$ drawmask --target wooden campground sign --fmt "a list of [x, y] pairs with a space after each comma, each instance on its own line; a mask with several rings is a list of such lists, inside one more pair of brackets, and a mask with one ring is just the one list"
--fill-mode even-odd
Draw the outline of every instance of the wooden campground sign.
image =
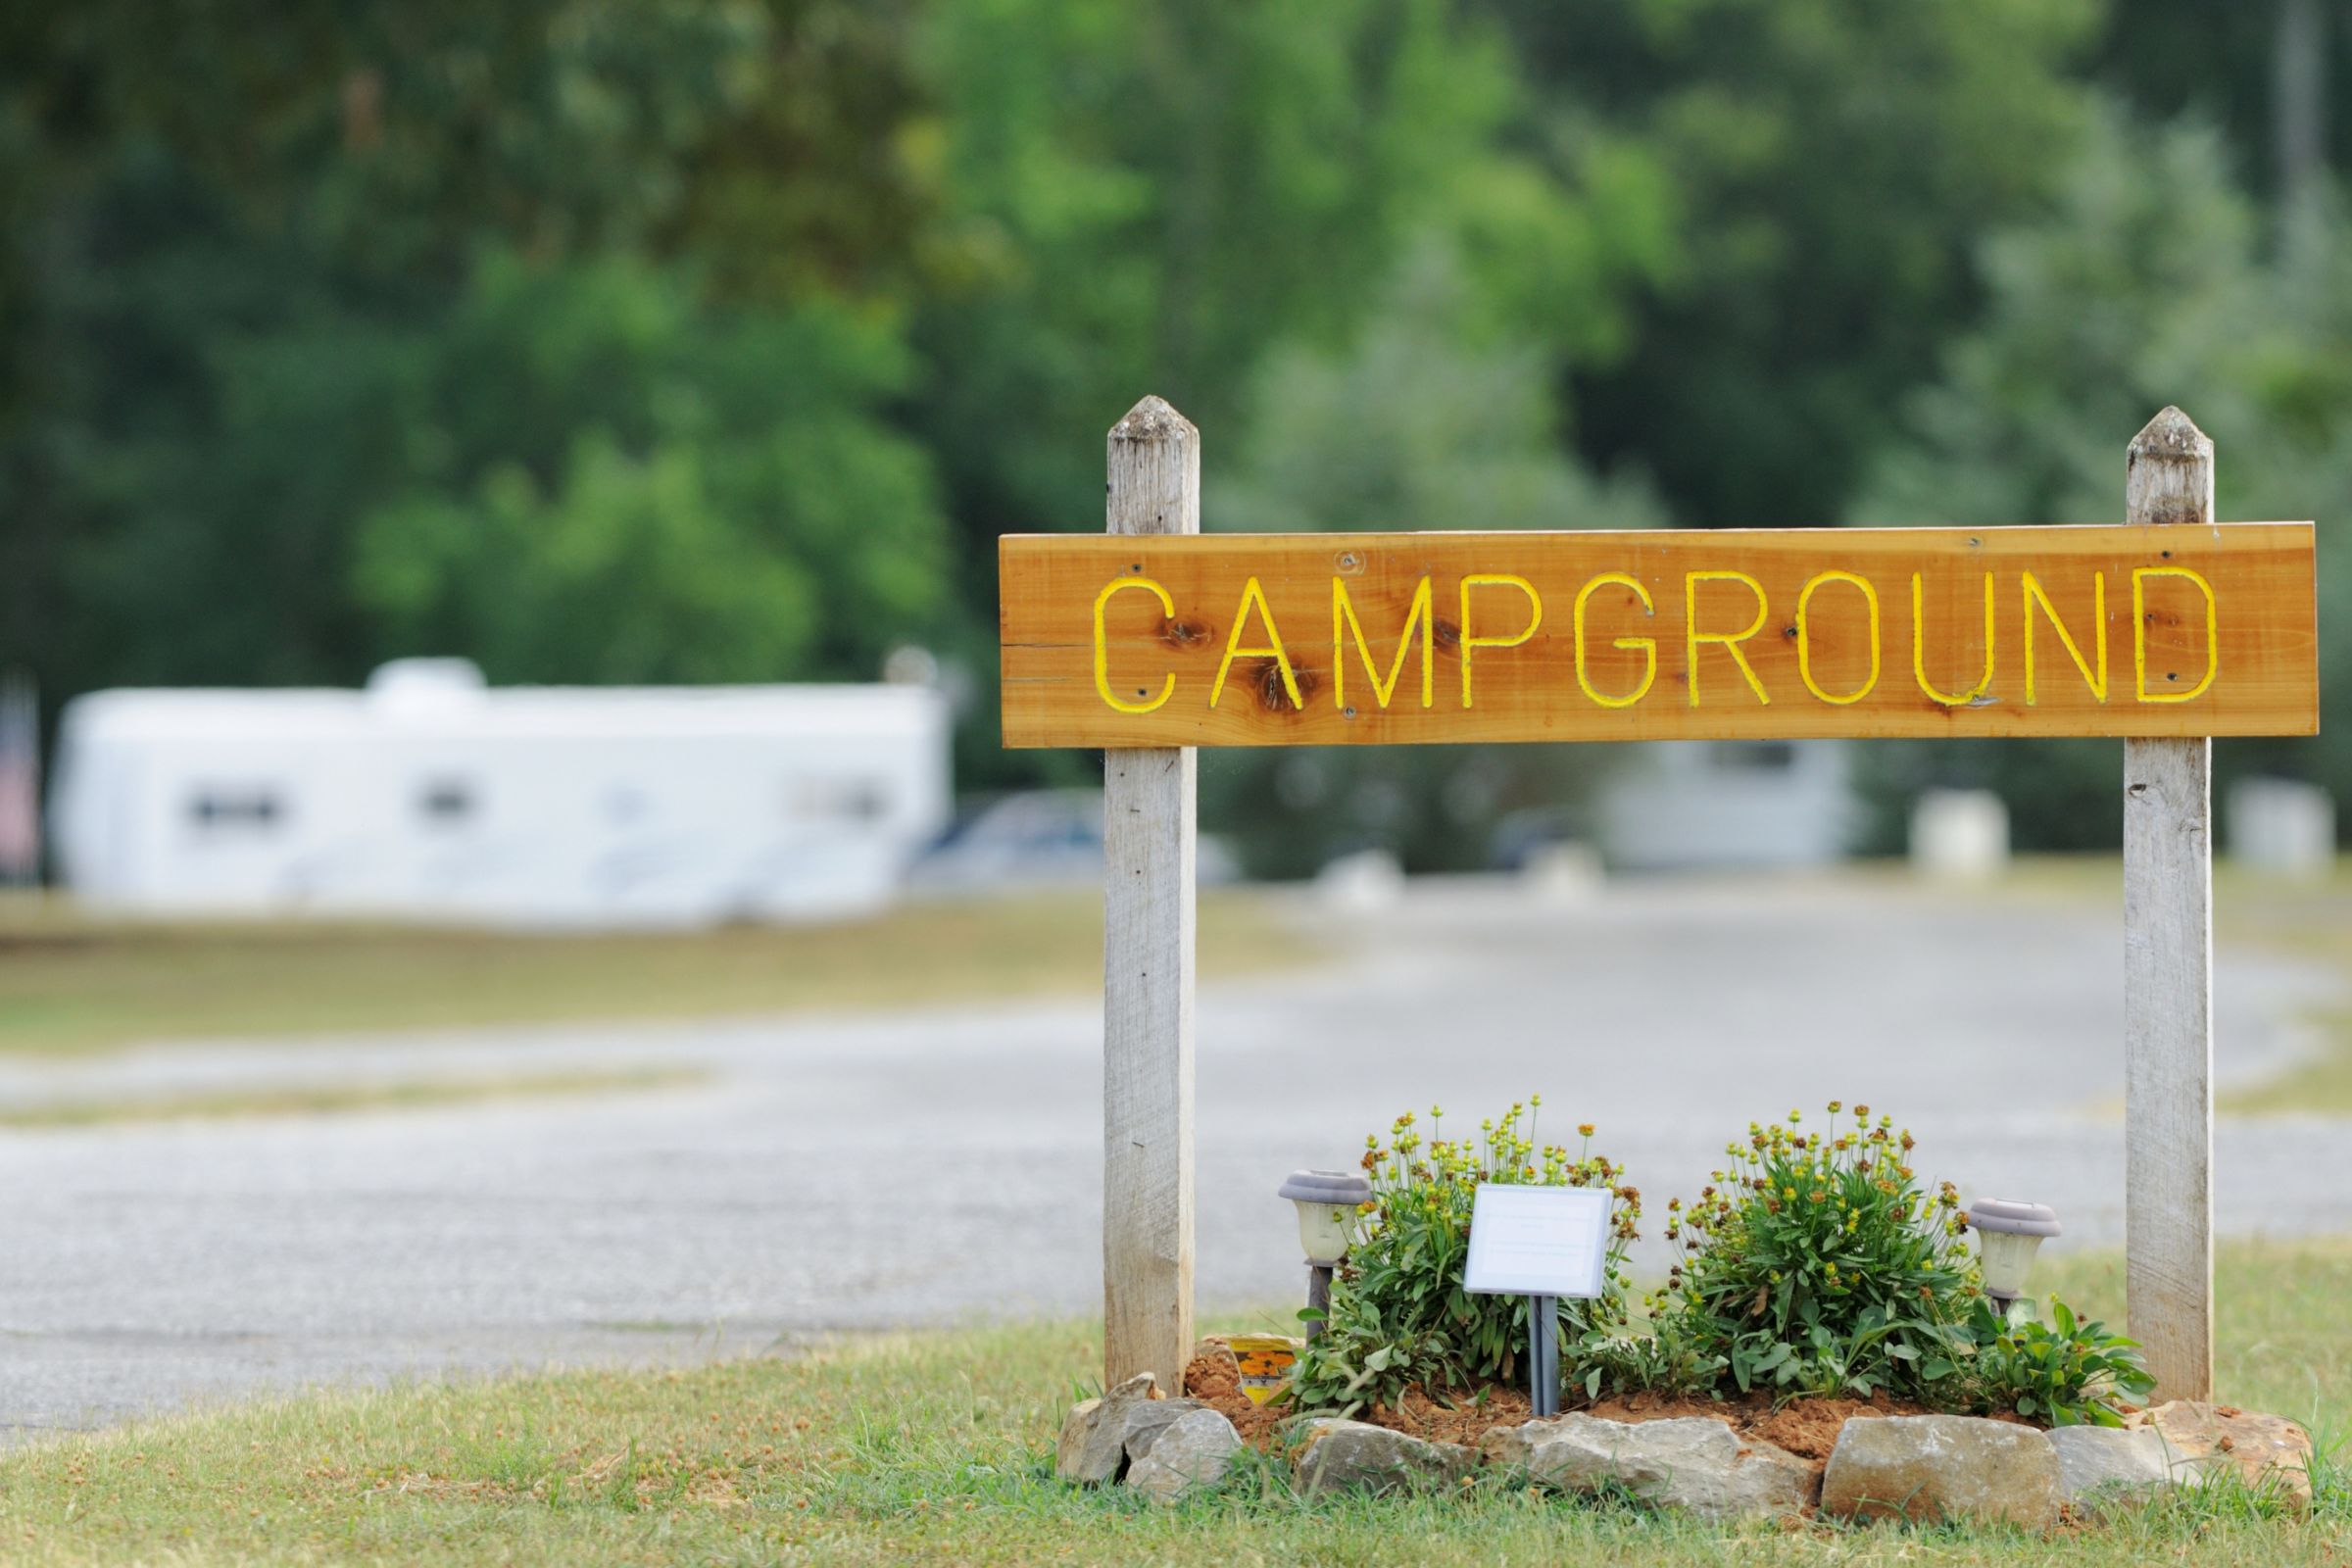
[[2130, 1324], [2164, 1398], [2211, 1396], [2213, 1344], [2210, 736], [2313, 734], [2318, 726], [2313, 527], [2308, 523], [2216, 523], [2213, 445], [2178, 408], [2162, 411], [2126, 448], [2123, 526], [1953, 529], [1200, 536], [1200, 431], [1159, 398], [1145, 398], [1109, 432], [1104, 536], [1007, 536], [1001, 545], [1002, 724], [1007, 746], [1102, 748], [1104, 786], [1104, 1386], [1148, 1370], [1172, 1393], [1192, 1352], [1197, 755], [1200, 746], [1805, 737], [2122, 736], [2126, 1267]]
[[2217, 525], [1234, 536], [1009, 536], [1001, 541], [1003, 728], [1008, 746], [1163, 747], [1791, 737], [2301, 735], [2318, 725], [2313, 525], [2286, 522]]

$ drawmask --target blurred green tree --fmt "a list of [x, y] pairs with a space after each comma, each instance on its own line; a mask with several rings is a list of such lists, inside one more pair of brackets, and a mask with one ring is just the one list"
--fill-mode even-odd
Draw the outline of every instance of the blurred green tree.
[[973, 0], [932, 12], [922, 54], [941, 105], [946, 226], [972, 270], [926, 302], [916, 339], [938, 371], [923, 400], [923, 431], [945, 464], [960, 519], [975, 548], [1004, 530], [1100, 526], [1101, 434], [1143, 392], [1159, 391], [1203, 428], [1212, 453], [1239, 439], [1246, 390], [1263, 354], [1277, 343], [1340, 349], [1369, 316], [1408, 244], [1431, 232], [1451, 241], [1472, 303], [1463, 318], [1558, 353], [1622, 343], [1621, 287], [1671, 266], [1660, 179], [1636, 147], [1593, 144], [1578, 163], [1540, 162], [1523, 151], [1531, 114], [1498, 32], [1461, 18], [1449, 0], [1231, 0], [1181, 8], [1135, 7], [1118, 0]]
[[[2210, 128], [2149, 125], [2113, 110], [2097, 118], [2048, 218], [1989, 237], [1982, 259], [1991, 297], [1984, 323], [1949, 349], [1941, 377], [1904, 402], [1901, 438], [1880, 458], [1850, 520], [1879, 523], [2088, 522], [2120, 516], [2125, 443], [2166, 402], [2180, 402], [2217, 443], [2218, 505], [2226, 518], [2320, 518], [2323, 735], [2313, 740], [2224, 741], [2216, 749], [2221, 777], [2256, 770], [2352, 783], [2352, 537], [2328, 504], [2352, 483], [2352, 238], [2332, 205], [2319, 204], [2275, 228], [2230, 174], [2229, 149]], [[1954, 742], [1874, 746], [1862, 759], [1875, 811], [1872, 847], [1900, 846], [1902, 806], [1919, 786], [1941, 782], [1998, 788], [2011, 803], [2016, 840], [2029, 849], [2111, 849], [2120, 839], [2119, 754], [2114, 742]]]
[[1933, 372], [1941, 344], [1972, 318], [1979, 299], [1970, 254], [1981, 232], [2039, 211], [2079, 123], [2084, 93], [2071, 71], [2100, 15], [2097, 0], [1624, 0], [1562, 7], [1548, 0], [1479, 0], [1478, 8], [1505, 22], [1543, 107], [1544, 145], [1577, 147], [1597, 122], [1642, 149], [1667, 173], [1676, 220], [1671, 242], [1682, 263], [1637, 302], [1626, 355], [1573, 368], [1583, 451], [1606, 467], [1631, 457], [1645, 466], [1685, 525], [1820, 525], [1839, 514], [1904, 390]]
[[[153, 13], [133, 0], [31, 0], [0, 11], [0, 663], [32, 665], [52, 700], [109, 681], [350, 681], [390, 652], [472, 653], [499, 678], [661, 679], [863, 675], [894, 639], [929, 642], [973, 680], [958, 760], [967, 785], [1086, 776], [1086, 758], [1001, 752], [992, 717], [994, 538], [1006, 528], [1095, 528], [1104, 428], [1142, 392], [1164, 393], [1204, 428], [1211, 527], [1817, 522], [1858, 509], [2018, 519], [2111, 504], [2116, 446], [2155, 403], [2192, 390], [2234, 510], [2308, 510], [2343, 462], [2340, 224], [2319, 197], [2275, 223], [2246, 195], [2265, 86], [2318, 0], [2283, 0], [2213, 27], [2177, 0], [2131, 11], [2095, 0], [1217, 0], [1158, 10], [1104, 0], [297, 0]], [[1435, 757], [1288, 794], [1430, 864], [1475, 857], [1486, 816], [1576, 780]], [[2167, 112], [2214, 78], [2238, 148], [2164, 137], [2165, 199], [2087, 109], [2094, 73]], [[2082, 836], [2113, 810], [2105, 764], [2020, 750]], [[2352, 778], [2328, 743], [2232, 756]], [[2320, 100], [2322, 154], [2344, 117]]]
[[380, 354], [414, 403], [403, 424], [416, 453], [400, 483], [362, 517], [355, 566], [356, 603], [376, 620], [383, 653], [467, 649], [496, 680], [739, 681], [797, 676], [872, 679], [887, 649], [947, 609], [945, 528], [924, 454], [877, 417], [876, 406], [903, 386], [910, 365], [896, 337], [836, 308], [811, 306], [789, 313], [710, 310], [673, 278], [617, 260], [547, 271], [497, 257], [449, 319]]
[[2277, 200], [2292, 195], [2290, 187], [2352, 162], [2352, 95], [2341, 90], [2352, 70], [2352, 21], [2328, 0], [2253, 0], [2224, 6], [2203, 0], [2132, 0], [2109, 5], [2091, 59], [2095, 77], [2151, 122], [2187, 117], [2216, 127], [2227, 137], [2236, 177]]
[[[914, 426], [943, 468], [972, 606], [951, 648], [978, 685], [958, 774], [983, 785], [1084, 770], [1076, 760], [998, 749], [993, 704], [995, 540], [1001, 532], [1100, 528], [1103, 432], [1144, 392], [1161, 393], [1203, 429], [1208, 525], [1236, 516], [1228, 476], [1248, 433], [1252, 382], [1268, 353], [1345, 355], [1382, 306], [1402, 255], [1427, 238], [1453, 255], [1463, 299], [1450, 323], [1483, 344], [1510, 337], [1538, 354], [1537, 373], [1554, 380], [1566, 359], [1623, 347], [1625, 290], [1673, 267], [1664, 182], [1640, 146], [1596, 134], [1556, 157], [1531, 155], [1532, 112], [1501, 34], [1451, 0], [1226, 0], [1170, 9], [1111, 0], [972, 0], [928, 11], [916, 50], [937, 106], [937, 182], [944, 204], [934, 250], [950, 259], [917, 312], [914, 341], [931, 369], [915, 400]], [[1398, 422], [1462, 430], [1434, 388], [1396, 387], [1388, 403]], [[1536, 439], [1557, 446], [1558, 424]]]
[[[54, 696], [112, 681], [350, 681], [387, 652], [473, 653], [500, 678], [648, 679], [871, 674], [879, 651], [950, 603], [942, 515], [928, 459], [892, 424], [912, 374], [901, 324], [929, 200], [901, 144], [920, 102], [890, 8], [828, 0], [571, 0], [210, 8], [162, 26], [125, 0], [11, 8], [0, 29], [0, 663], [30, 663]], [[764, 206], [752, 199], [760, 169], [780, 173]]]
[[[1504, 335], [1481, 316], [1491, 296], [1473, 282], [1448, 242], [1431, 235], [1410, 249], [1359, 332], [1335, 351], [1293, 342], [1269, 356], [1250, 386], [1236, 452], [1216, 479], [1225, 522], [1242, 529], [1642, 528], [1662, 520], [1662, 510], [1639, 474], [1596, 478], [1562, 447], [1565, 422], [1554, 389], [1554, 358], [1539, 343]], [[1497, 830], [1516, 813], [1546, 811], [1545, 832], [1557, 834], [1616, 753], [1600, 746], [1347, 748], [1211, 755], [1201, 768], [1204, 808], [1262, 874], [1308, 874], [1339, 851], [1385, 848], [1415, 871], [1479, 868], [1495, 854]]]

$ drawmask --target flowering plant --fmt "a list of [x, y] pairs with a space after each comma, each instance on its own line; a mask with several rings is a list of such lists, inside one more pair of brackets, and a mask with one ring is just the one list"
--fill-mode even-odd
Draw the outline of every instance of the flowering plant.
[[1359, 1212], [1349, 1252], [1335, 1274], [1328, 1315], [1294, 1369], [1294, 1397], [1303, 1408], [1354, 1410], [1368, 1403], [1392, 1403], [1409, 1387], [1420, 1384], [1442, 1397], [1445, 1389], [1516, 1379], [1530, 1331], [1525, 1298], [1469, 1294], [1461, 1286], [1476, 1190], [1487, 1183], [1608, 1188], [1615, 1198], [1602, 1297], [1558, 1303], [1564, 1344], [1626, 1321], [1627, 1249], [1639, 1234], [1640, 1190], [1622, 1183], [1623, 1168], [1590, 1149], [1593, 1127], [1581, 1125], [1577, 1152], [1539, 1142], [1540, 1095], [1494, 1118], [1482, 1121], [1475, 1137], [1445, 1137], [1442, 1107], [1432, 1106], [1426, 1140], [1412, 1111], [1396, 1119], [1387, 1142], [1368, 1136], [1361, 1162], [1373, 1191]]
[[1982, 1284], [1963, 1239], [1967, 1226], [1950, 1182], [1926, 1192], [1908, 1161], [1916, 1140], [1859, 1104], [1851, 1127], [1839, 1131], [1840, 1102], [1831, 1102], [1826, 1131], [1806, 1132], [1797, 1109], [1771, 1127], [1750, 1123], [1747, 1138], [1727, 1145], [1727, 1163], [1690, 1207], [1671, 1201], [1665, 1234], [1679, 1249], [1667, 1287], [1652, 1301], [1661, 1337], [1673, 1337], [1703, 1360], [1719, 1356], [1740, 1392], [1765, 1386], [1783, 1395], [1890, 1392], [1949, 1407], [1965, 1397], [1962, 1371], [1978, 1347], [1974, 1327]]

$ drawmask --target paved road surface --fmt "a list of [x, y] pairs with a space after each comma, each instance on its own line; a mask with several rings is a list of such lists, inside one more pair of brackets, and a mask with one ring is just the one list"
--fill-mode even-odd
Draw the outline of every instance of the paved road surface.
[[[707, 1068], [704, 1083], [623, 1096], [356, 1115], [10, 1133], [0, 1139], [0, 1440], [268, 1388], [567, 1361], [689, 1359], [839, 1328], [1093, 1308], [1099, 1284], [1099, 1022], [1090, 1004], [947, 1008], [877, 1017], [503, 1030], [411, 1039], [163, 1049], [83, 1065], [0, 1067], [0, 1101], [345, 1076], [410, 1077], [655, 1062]], [[1202, 994], [1200, 1011], [1200, 1291], [1210, 1304], [1281, 1299], [1297, 1285], [1293, 1220], [1272, 1190], [1295, 1164], [1344, 1164], [1397, 1109], [1441, 1100], [1465, 1124], [1536, 1088], [1556, 1127], [1590, 1118], [1653, 1200], [1695, 1190], [1726, 1139], [1754, 1117], [1841, 1098], [1894, 1110], [1921, 1134], [1923, 1172], [2060, 1206], [2071, 1246], [2116, 1241], [2121, 1229], [2121, 923], [2113, 912], [1837, 883], [1799, 887], [1639, 885], [1587, 905], [1546, 905], [1508, 885], [1430, 884], [1378, 914], [1301, 908], [1300, 919], [1348, 957]], [[2352, 1232], [2352, 1121], [2296, 1118], [2222, 1125], [2217, 1181], [2228, 1232]], [[2273, 1073], [2300, 1048], [2290, 1016], [2337, 991], [2325, 972], [2224, 950], [2219, 1013], [2224, 1081]]]

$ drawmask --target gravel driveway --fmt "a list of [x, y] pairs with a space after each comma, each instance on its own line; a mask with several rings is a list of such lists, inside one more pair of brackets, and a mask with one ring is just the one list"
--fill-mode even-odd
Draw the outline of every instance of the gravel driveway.
[[[404, 1038], [160, 1048], [79, 1064], [0, 1066], [0, 1102], [259, 1083], [660, 1064], [707, 1071], [689, 1086], [601, 1097], [347, 1114], [1, 1133], [0, 1438], [287, 1386], [564, 1362], [688, 1360], [834, 1329], [1093, 1309], [1099, 1287], [1099, 1013], [1079, 1001], [835, 1018], [496, 1030]], [[1754, 1118], [1839, 1098], [1892, 1110], [1920, 1133], [1923, 1173], [2060, 1206], [2070, 1247], [2121, 1238], [2121, 913], [1842, 881], [1814, 884], [1642, 884], [1563, 905], [1503, 883], [1419, 883], [1396, 908], [1343, 913], [1300, 901], [1297, 919], [1340, 958], [1201, 994], [1199, 1059], [1200, 1291], [1208, 1305], [1285, 1298], [1298, 1283], [1293, 1220], [1273, 1189], [1294, 1164], [1345, 1164], [1399, 1109], [1440, 1101], [1466, 1126], [1531, 1089], [1544, 1093], [1549, 1127], [1590, 1119], [1656, 1205], [1702, 1183], [1724, 1141]], [[2352, 1121], [2313, 1117], [2221, 1124], [2217, 1182], [2227, 1233], [2352, 1232]], [[2341, 991], [2315, 968], [2225, 949], [2219, 964], [2219, 1065], [2225, 1083], [2274, 1073], [2301, 1048], [2292, 1017]]]

